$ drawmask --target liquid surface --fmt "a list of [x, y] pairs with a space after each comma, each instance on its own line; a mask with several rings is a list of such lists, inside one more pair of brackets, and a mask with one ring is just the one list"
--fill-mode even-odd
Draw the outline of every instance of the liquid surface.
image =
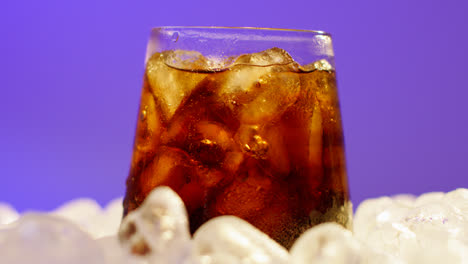
[[334, 70], [328, 62], [323, 60], [304, 66], [296, 64], [286, 51], [277, 48], [273, 48], [262, 52], [244, 55], [220, 61], [206, 58], [196, 52], [174, 51], [154, 54], [147, 63], [141, 100], [130, 175], [127, 180], [127, 191], [124, 203], [125, 214], [139, 206], [153, 188], [163, 185], [169, 186], [179, 194], [186, 204], [192, 233], [207, 220], [220, 215], [235, 215], [246, 220], [288, 248], [298, 236], [311, 226], [328, 221], [334, 221], [349, 227], [351, 218], [344, 154], [344, 146]]

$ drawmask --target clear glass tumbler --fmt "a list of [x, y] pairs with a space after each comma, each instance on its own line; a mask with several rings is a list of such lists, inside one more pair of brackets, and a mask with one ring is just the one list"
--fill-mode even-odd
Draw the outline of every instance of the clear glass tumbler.
[[246, 220], [288, 248], [299, 235], [312, 226], [327, 221], [335, 221], [347, 227], [352, 223], [345, 164], [343, 135], [336, 84], [331, 35], [320, 31], [255, 28], [193, 27], [161, 27], [152, 30], [147, 52], [145, 73], [130, 173], [127, 182], [127, 191], [124, 203], [125, 214], [139, 206], [153, 188], [163, 185], [169, 186], [181, 196], [187, 208], [192, 232], [209, 219], [221, 215], [234, 215]]

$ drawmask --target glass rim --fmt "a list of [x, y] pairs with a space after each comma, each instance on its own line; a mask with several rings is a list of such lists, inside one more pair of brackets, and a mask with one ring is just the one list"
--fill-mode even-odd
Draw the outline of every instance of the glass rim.
[[285, 32], [308, 33], [315, 35], [320, 35], [327, 36], [331, 37], [331, 34], [327, 32], [319, 30], [299, 29], [280, 28], [258, 27], [238, 27], [218, 26], [157, 26], [151, 28], [151, 31], [165, 30], [176, 29], [180, 30], [187, 29], [221, 29], [234, 30], [257, 31], [264, 31]]

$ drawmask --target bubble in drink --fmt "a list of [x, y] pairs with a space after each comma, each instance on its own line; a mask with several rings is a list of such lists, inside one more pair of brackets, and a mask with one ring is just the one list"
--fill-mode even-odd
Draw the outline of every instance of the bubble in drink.
[[124, 203], [125, 214], [138, 207], [153, 188], [163, 185], [169, 186], [181, 196], [188, 210], [191, 233], [195, 232], [200, 225], [214, 217], [222, 215], [233, 215], [243, 218], [289, 249], [298, 236], [311, 226], [332, 220], [349, 228], [351, 222], [348, 189], [346, 179], [341, 121], [335, 83], [335, 72], [328, 61], [323, 60], [303, 66], [296, 63], [286, 51], [278, 48], [273, 48], [262, 52], [242, 55], [225, 61], [225, 65], [219, 60], [212, 62], [198, 53], [180, 50], [155, 53], [147, 62], [131, 171], [127, 181], [127, 191]]

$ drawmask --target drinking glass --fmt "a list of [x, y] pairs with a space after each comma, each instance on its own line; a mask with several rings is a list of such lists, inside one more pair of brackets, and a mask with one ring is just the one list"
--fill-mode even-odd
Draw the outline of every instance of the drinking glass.
[[257, 28], [195, 27], [160, 27], [152, 30], [147, 50], [146, 63], [131, 166], [124, 203], [125, 214], [137, 208], [154, 187], [166, 185], [179, 194], [186, 206], [192, 233], [207, 220], [220, 215], [235, 215], [249, 222], [289, 249], [297, 237], [307, 229], [322, 222], [335, 221], [348, 228], [352, 222], [345, 163], [343, 133], [337, 92], [332, 42], [330, 34], [319, 31]]

